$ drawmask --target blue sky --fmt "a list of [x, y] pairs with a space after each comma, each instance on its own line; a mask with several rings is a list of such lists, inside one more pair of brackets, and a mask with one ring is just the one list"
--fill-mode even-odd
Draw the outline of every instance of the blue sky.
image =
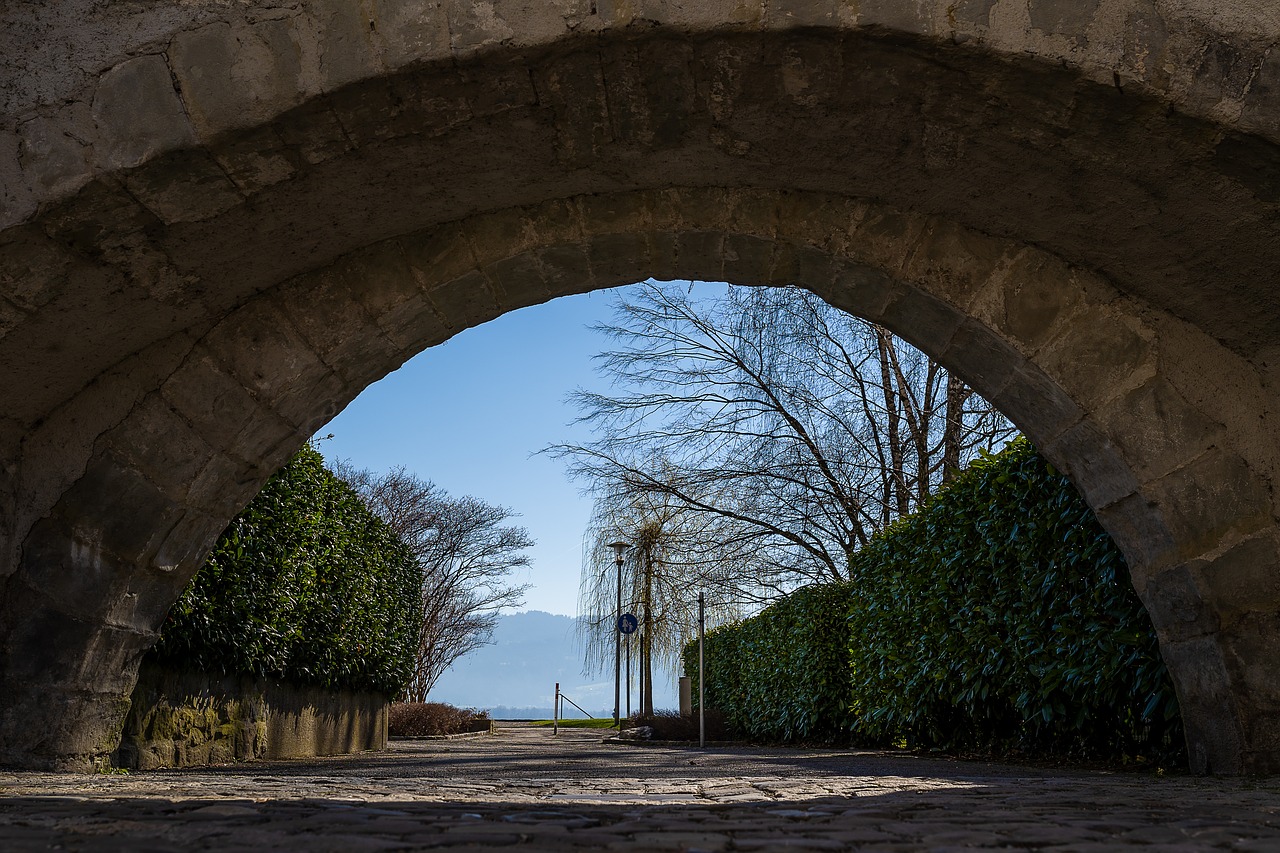
[[584, 443], [591, 437], [586, 430], [570, 426], [576, 412], [565, 398], [575, 387], [600, 387], [603, 381], [593, 373], [592, 357], [607, 346], [606, 339], [586, 327], [610, 318], [614, 290], [557, 299], [511, 313], [460, 334], [441, 345], [428, 349], [367, 390], [317, 434], [334, 434], [320, 446], [328, 460], [349, 459], [359, 467], [382, 471], [400, 465], [435, 482], [457, 497], [468, 493], [488, 502], [513, 508], [538, 544], [530, 551], [532, 566], [515, 574], [514, 581], [533, 584], [525, 608], [575, 616], [582, 538], [591, 506], [564, 474], [564, 462], [536, 452], [553, 443]]

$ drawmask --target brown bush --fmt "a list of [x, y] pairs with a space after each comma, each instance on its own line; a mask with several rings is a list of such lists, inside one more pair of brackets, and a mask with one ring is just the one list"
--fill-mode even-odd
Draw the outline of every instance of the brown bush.
[[[627, 720], [627, 727], [649, 726], [654, 730], [653, 739], [658, 740], [687, 741], [697, 741], [699, 737], [699, 718], [696, 712], [691, 715], [683, 716], [676, 711], [659, 710], [650, 715], [635, 714]], [[716, 710], [708, 709], [705, 714], [706, 739], [710, 741], [734, 740], [735, 734], [728, 729], [724, 715]]]
[[389, 735], [395, 737], [421, 737], [447, 735], [479, 730], [478, 724], [489, 722], [488, 712], [471, 709], [461, 709], [445, 703], [416, 703], [396, 702], [389, 707]]

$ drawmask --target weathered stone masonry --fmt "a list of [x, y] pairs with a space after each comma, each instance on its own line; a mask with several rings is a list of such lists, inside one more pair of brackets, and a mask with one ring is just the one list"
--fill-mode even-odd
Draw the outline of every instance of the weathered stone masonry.
[[53, 0], [0, 10], [0, 696], [0, 761], [20, 766], [89, 767], [111, 751], [142, 651], [214, 537], [290, 452], [369, 383], [451, 334], [527, 304], [650, 277], [803, 284], [839, 306], [887, 325], [950, 365], [999, 406], [1077, 483], [1128, 556], [1180, 692], [1195, 768], [1217, 772], [1280, 772], [1280, 541], [1276, 451], [1280, 166], [1280, 11], [1264, 0], [1075, 0], [578, 2], [350, 2], [111, 4]]

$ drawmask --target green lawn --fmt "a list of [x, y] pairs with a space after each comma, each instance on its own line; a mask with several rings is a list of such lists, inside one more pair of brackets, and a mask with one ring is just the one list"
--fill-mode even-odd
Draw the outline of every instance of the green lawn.
[[[572, 728], [596, 728], [601, 729], [613, 727], [613, 718], [609, 718], [575, 719], [563, 719], [558, 722], [561, 727]], [[549, 727], [553, 725], [553, 720], [542, 720], [534, 721], [533, 725]]]

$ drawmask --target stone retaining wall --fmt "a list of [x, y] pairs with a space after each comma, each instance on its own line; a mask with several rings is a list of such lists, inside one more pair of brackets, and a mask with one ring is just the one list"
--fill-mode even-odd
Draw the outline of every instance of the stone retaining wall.
[[145, 665], [141, 672], [119, 746], [113, 758], [116, 766], [137, 769], [195, 766], [265, 758], [270, 759], [301, 758], [383, 749], [386, 745], [388, 697], [382, 694], [335, 691], [247, 677], [218, 678], [195, 672], [179, 672]]

